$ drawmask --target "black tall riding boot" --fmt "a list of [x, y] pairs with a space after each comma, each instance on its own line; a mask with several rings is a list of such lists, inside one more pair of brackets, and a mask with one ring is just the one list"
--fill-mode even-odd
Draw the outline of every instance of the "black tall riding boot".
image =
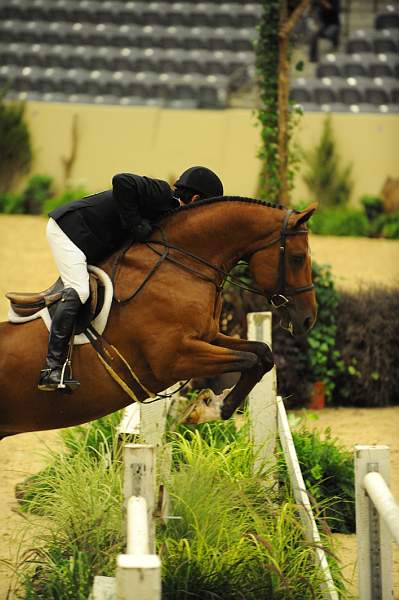
[[71, 379], [71, 371], [68, 363], [68, 345], [73, 332], [77, 316], [82, 304], [76, 291], [72, 288], [66, 288], [63, 292], [62, 297], [58, 303], [52, 321], [49, 338], [48, 351], [44, 367], [41, 372], [38, 386], [39, 390], [46, 391], [53, 391], [58, 388], [62, 389], [66, 387], [70, 390], [77, 388], [80, 384], [79, 381]]

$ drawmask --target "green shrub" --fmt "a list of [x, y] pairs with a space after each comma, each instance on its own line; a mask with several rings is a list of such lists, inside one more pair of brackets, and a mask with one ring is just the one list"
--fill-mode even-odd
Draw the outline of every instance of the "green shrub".
[[399, 211], [394, 213], [386, 215], [385, 218], [382, 229], [382, 237], [389, 239], [399, 239]]
[[325, 119], [321, 137], [318, 145], [312, 150], [305, 155], [305, 161], [307, 165], [307, 171], [304, 176], [304, 180], [312, 196], [313, 200], [319, 202], [322, 208], [344, 205], [349, 201], [353, 186], [351, 173], [352, 169], [351, 164], [341, 168], [340, 161], [332, 129], [331, 117], [329, 116]]
[[[110, 443], [106, 443], [106, 436], [102, 434], [104, 421], [100, 425], [98, 434], [94, 435], [95, 423], [91, 424], [92, 433], [82, 437], [80, 428], [76, 438], [82, 440], [79, 448], [75, 444], [72, 452], [50, 454], [51, 464], [31, 481], [32, 489], [25, 495], [25, 507], [31, 512], [45, 516], [46, 520], [41, 519], [36, 526], [36, 536], [32, 541], [32, 549], [21, 556], [17, 574], [24, 591], [24, 600], [87, 600], [95, 574], [114, 576], [116, 555], [123, 551], [122, 518], [122, 462], [116, 458], [121, 449], [117, 442], [115, 432]], [[86, 444], [92, 436], [100, 443], [98, 451]]]
[[42, 214], [42, 207], [45, 201], [52, 197], [52, 177], [45, 175], [34, 175], [29, 181], [23, 193], [24, 212], [28, 214]]
[[328, 526], [333, 532], [348, 533], [355, 533], [354, 479], [354, 468], [352, 452], [343, 448], [336, 439], [332, 439], [330, 429], [325, 430], [323, 437], [316, 430], [310, 431], [303, 426], [298, 430], [294, 430], [292, 433], [295, 446], [307, 490], [312, 501], [318, 509], [319, 518], [324, 518]]
[[374, 287], [356, 292], [341, 292], [336, 312], [337, 328], [336, 346], [342, 360], [342, 366], [335, 376], [334, 403], [357, 406], [385, 406], [399, 403], [399, 290], [395, 289]]
[[15, 194], [6, 192], [1, 194], [0, 195], [0, 212], [7, 214], [22, 214], [24, 211], [23, 195], [19, 194]]
[[322, 235], [345, 236], [366, 236], [369, 232], [369, 223], [364, 213], [356, 209], [345, 207], [327, 208], [317, 210], [312, 218], [309, 229], [314, 233]]
[[24, 118], [25, 107], [24, 103], [18, 102], [5, 102], [5, 92], [0, 90], [0, 193], [8, 192], [16, 181], [19, 176], [29, 171], [32, 161], [32, 153], [30, 136], [27, 125]]
[[384, 209], [384, 205], [382, 200], [380, 197], [371, 195], [365, 195], [360, 198], [360, 201], [364, 209], [367, 218], [371, 223], [378, 216], [383, 213]]
[[61, 195], [56, 197], [52, 197], [46, 200], [43, 204], [43, 212], [47, 213], [57, 208], [62, 205], [72, 201], [80, 199], [87, 196], [88, 192], [81, 186], [67, 188]]
[[[234, 600], [238, 598], [254, 599], [263, 598], [318, 598], [320, 593], [303, 538], [292, 500], [285, 487], [281, 489], [281, 497], [276, 496], [276, 491], [265, 487], [265, 478], [252, 475], [252, 451], [247, 432], [233, 432], [232, 426], [217, 422], [199, 428], [180, 429], [172, 441], [173, 455], [178, 457], [168, 483], [173, 515], [182, 518], [168, 521], [165, 529], [159, 532], [160, 553], [163, 561], [163, 597], [167, 600], [184, 600], [188, 598]], [[306, 573], [306, 579], [301, 576], [301, 571]]]
[[326, 397], [330, 401], [334, 390], [336, 377], [341, 365], [340, 355], [336, 348], [337, 325], [336, 320], [337, 316], [338, 294], [335, 288], [330, 266], [313, 263], [313, 282], [316, 288], [318, 315], [316, 323], [307, 336], [307, 380], [312, 382], [323, 381], [325, 385]]

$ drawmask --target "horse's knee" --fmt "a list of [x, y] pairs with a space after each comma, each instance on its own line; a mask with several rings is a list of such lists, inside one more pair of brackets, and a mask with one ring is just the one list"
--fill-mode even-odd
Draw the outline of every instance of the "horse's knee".
[[271, 348], [266, 343], [260, 342], [256, 342], [256, 352], [259, 362], [260, 360], [261, 365], [265, 372], [269, 371], [273, 368], [274, 364], [274, 360]]

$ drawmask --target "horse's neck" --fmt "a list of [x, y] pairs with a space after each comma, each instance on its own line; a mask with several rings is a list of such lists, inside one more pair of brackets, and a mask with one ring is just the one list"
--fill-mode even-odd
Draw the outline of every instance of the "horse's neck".
[[193, 208], [176, 215], [167, 227], [168, 239], [175, 244], [213, 262], [230, 268], [237, 260], [255, 248], [258, 242], [268, 236], [277, 226], [276, 224], [281, 212], [274, 208], [253, 203], [231, 202], [227, 201]]

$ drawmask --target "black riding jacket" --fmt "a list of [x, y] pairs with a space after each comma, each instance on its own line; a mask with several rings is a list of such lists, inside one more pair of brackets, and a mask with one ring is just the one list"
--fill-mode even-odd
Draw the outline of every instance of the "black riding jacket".
[[74, 244], [83, 251], [89, 263], [99, 263], [122, 246], [131, 234], [131, 229], [140, 223], [143, 218], [152, 221], [156, 221], [166, 212], [179, 206], [179, 202], [172, 196], [172, 190], [166, 181], [125, 173], [114, 175], [112, 182], [113, 189], [85, 197], [80, 200], [70, 202], [50, 212], [48, 216], [53, 218]]

